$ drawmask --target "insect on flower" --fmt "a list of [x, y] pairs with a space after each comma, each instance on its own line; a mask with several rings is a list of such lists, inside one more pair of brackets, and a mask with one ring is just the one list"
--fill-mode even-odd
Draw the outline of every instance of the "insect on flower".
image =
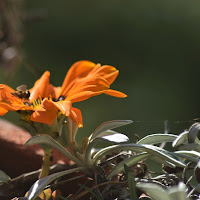
[[114, 82], [119, 72], [115, 67], [108, 65], [104, 65], [102, 66], [89, 61], [78, 61], [72, 65], [67, 74], [65, 78], [61, 87], [56, 87], [50, 84], [50, 72], [46, 71], [35, 83], [33, 87], [28, 90], [26, 85], [20, 85], [16, 91], [4, 84], [0, 84], [0, 116], [5, 115], [8, 111], [12, 111], [20, 113], [25, 120], [47, 124], [52, 125], [57, 116], [63, 115], [69, 117], [76, 123], [78, 127], [82, 127], [82, 115], [80, 110], [71, 106], [73, 103], [83, 101], [87, 99], [104, 93], [108, 95], [120, 98], [127, 97], [124, 93], [114, 90], [110, 89], [110, 85]]
[[21, 85], [17, 87], [15, 92], [11, 92], [11, 94], [21, 99], [25, 99], [28, 100], [30, 96], [30, 93], [28, 89], [27, 90], [27, 85]]

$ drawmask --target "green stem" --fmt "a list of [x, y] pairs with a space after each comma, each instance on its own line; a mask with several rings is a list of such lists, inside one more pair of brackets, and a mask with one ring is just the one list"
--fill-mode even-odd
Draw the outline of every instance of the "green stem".
[[50, 165], [51, 161], [51, 157], [52, 149], [47, 148], [49, 149], [44, 149], [44, 154], [42, 167], [39, 177], [39, 179], [43, 178], [47, 176], [48, 176], [49, 172]]

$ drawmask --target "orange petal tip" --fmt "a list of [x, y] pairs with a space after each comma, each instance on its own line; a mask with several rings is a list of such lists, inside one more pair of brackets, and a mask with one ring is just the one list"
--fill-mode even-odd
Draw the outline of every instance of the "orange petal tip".
[[114, 90], [110, 89], [104, 92], [104, 93], [108, 95], [120, 98], [126, 98], [127, 96], [127, 95], [119, 91]]

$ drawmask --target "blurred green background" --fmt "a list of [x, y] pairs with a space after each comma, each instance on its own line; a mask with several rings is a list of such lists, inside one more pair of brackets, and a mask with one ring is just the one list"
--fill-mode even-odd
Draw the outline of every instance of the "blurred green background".
[[[163, 132], [164, 120], [169, 120], [170, 131], [177, 133], [189, 127], [193, 119], [200, 117], [199, 101], [200, 97], [199, 87], [200, 61], [200, 1], [196, 0], [191, 1], [185, 0], [169, 0], [165, 1], [155, 0], [103, 0], [99, 1], [79, 0], [74, 1], [64, 0], [30, 0], [23, 3], [23, 8], [26, 13], [37, 12], [42, 13], [45, 17], [41, 20], [23, 24], [23, 40], [21, 48], [25, 59], [19, 65], [14, 77], [5, 76], [2, 80], [14, 88], [22, 84], [27, 84], [29, 89], [45, 70], [49, 70], [51, 74], [51, 82], [57, 86], [61, 85], [66, 73], [71, 65], [78, 60], [89, 60], [97, 63], [114, 65], [121, 72], [112, 87], [129, 95], [126, 99], [120, 99], [104, 95], [94, 97], [84, 102], [74, 104], [74, 106], [82, 110], [84, 127], [80, 132], [87, 135], [104, 121], [116, 119], [130, 119], [136, 122], [119, 130], [134, 138], [135, 133], [144, 135], [155, 132]], [[16, 124], [16, 114], [8, 113], [5, 117]]]

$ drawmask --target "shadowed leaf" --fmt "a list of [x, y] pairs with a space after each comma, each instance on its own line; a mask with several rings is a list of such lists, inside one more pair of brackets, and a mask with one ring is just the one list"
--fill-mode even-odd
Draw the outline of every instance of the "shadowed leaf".
[[124, 170], [127, 177], [129, 190], [130, 194], [132, 200], [136, 200], [138, 199], [136, 193], [136, 184], [134, 175], [130, 170], [126, 164], [124, 164]]
[[33, 144], [46, 145], [52, 148], [55, 148], [62, 153], [68, 158], [75, 162], [75, 163], [80, 165], [81, 167], [81, 164], [79, 160], [73, 156], [64, 148], [57, 142], [51, 137], [47, 135], [43, 134], [44, 135], [40, 135], [34, 136], [28, 140], [25, 144], [25, 146], [27, 146]]
[[86, 169], [82, 167], [78, 167], [80, 168], [76, 168], [60, 172], [56, 173], [55, 173], [44, 178], [38, 180], [34, 183], [30, 189], [26, 198], [28, 200], [34, 200], [44, 189], [47, 185], [56, 179], [60, 177], [74, 172], [83, 171]]

